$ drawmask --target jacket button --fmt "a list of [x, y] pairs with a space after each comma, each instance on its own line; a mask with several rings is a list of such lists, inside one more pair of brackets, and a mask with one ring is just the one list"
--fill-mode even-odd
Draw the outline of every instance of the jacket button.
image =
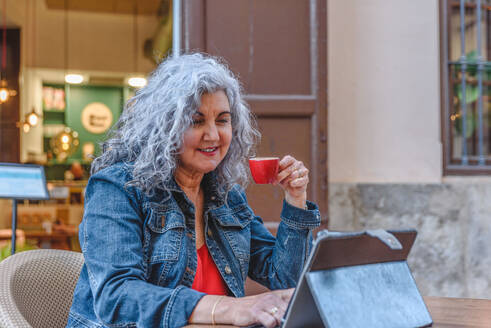
[[226, 274], [231, 274], [232, 272], [231, 268], [227, 265], [226, 264], [225, 269]]
[[207, 232], [208, 237], [212, 238], [213, 236], [213, 234], [211, 230], [209, 228]]
[[163, 214], [161, 217], [161, 223], [162, 229], [165, 225], [165, 217]]
[[211, 196], [210, 198], [213, 202], [214, 200], [215, 202], [216, 198], [215, 196]]

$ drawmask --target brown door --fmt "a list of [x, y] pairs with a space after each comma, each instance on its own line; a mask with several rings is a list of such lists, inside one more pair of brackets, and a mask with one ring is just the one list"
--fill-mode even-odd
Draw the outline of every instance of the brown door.
[[[257, 152], [259, 156], [282, 156], [289, 154], [304, 162], [310, 170], [310, 187], [308, 197], [319, 205], [325, 225], [327, 220], [327, 53], [326, 0], [186, 0], [183, 4], [183, 33], [182, 48], [186, 51], [201, 51], [224, 57], [243, 84], [247, 101], [257, 117], [262, 136], [262, 140]], [[262, 217], [269, 228], [275, 232], [279, 219], [283, 196], [281, 188], [267, 185], [256, 185], [252, 183], [247, 189], [248, 199], [256, 214]]]

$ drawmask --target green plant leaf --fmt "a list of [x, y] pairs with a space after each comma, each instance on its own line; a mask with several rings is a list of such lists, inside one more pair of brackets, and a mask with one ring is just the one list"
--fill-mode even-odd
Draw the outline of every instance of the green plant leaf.
[[[466, 104], [470, 104], [474, 102], [478, 99], [479, 95], [479, 92], [478, 87], [470, 85], [466, 85]], [[460, 102], [462, 101], [462, 86], [457, 84], [456, 89], [457, 96]]]
[[[477, 116], [472, 113], [473, 112], [468, 112], [467, 114], [466, 127], [466, 136], [464, 137], [468, 138], [471, 137], [475, 130], [477, 126]], [[460, 116], [456, 118], [454, 122], [454, 126], [455, 130], [458, 135], [462, 135], [462, 117]]]
[[[0, 248], [0, 261], [1, 261], [11, 255], [11, 244], [9, 241], [9, 243]], [[37, 247], [36, 246], [25, 243], [25, 244], [16, 246], [16, 253], [29, 250], [37, 249]]]

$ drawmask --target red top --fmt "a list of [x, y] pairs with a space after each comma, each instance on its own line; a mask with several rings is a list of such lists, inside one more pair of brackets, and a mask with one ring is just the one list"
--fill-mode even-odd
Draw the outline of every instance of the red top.
[[208, 294], [219, 295], [228, 295], [227, 287], [208, 250], [206, 244], [203, 244], [197, 251], [198, 257], [198, 261], [196, 273], [194, 281], [192, 287], [192, 289]]

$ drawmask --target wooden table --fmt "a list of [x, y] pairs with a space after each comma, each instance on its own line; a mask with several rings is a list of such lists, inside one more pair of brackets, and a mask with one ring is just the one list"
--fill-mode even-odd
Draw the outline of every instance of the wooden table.
[[[424, 297], [425, 302], [430, 312], [434, 323], [432, 327], [439, 328], [454, 328], [458, 327], [471, 328], [491, 328], [491, 300], [455, 298], [429, 297]], [[188, 325], [187, 328], [197, 328], [212, 327], [211, 325]], [[232, 326], [222, 326], [216, 326], [217, 327], [229, 328]]]
[[428, 297], [424, 297], [425, 302], [429, 310], [434, 322], [433, 327], [439, 328], [446, 327], [480, 327], [491, 327], [491, 300], [476, 299], [454, 298]]

